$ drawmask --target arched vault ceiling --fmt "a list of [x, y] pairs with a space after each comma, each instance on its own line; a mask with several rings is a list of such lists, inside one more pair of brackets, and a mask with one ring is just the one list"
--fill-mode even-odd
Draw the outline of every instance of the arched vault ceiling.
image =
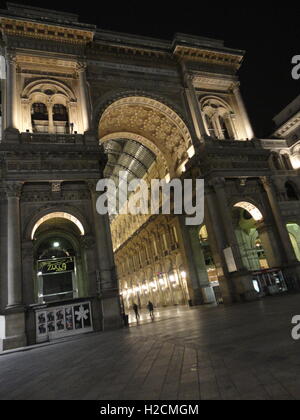
[[[143, 145], [135, 141], [126, 139], [120, 139], [118, 140], [110, 140], [104, 143], [104, 150], [108, 157], [108, 162], [104, 172], [104, 176], [113, 180], [118, 187], [119, 183], [119, 176], [122, 180], [122, 181], [119, 193], [123, 194], [122, 188], [126, 189], [129, 182], [134, 179], [142, 179], [148, 171], [152, 164], [155, 162], [156, 158], [155, 154]], [[120, 177], [120, 172], [125, 172], [127, 176]]]
[[167, 161], [171, 163], [175, 171], [184, 162], [188, 159], [188, 151], [192, 144], [191, 138], [188, 129], [182, 120], [176, 113], [166, 106], [152, 99], [135, 97], [137, 98], [125, 98], [117, 101], [108, 107], [102, 116], [99, 126], [99, 133], [100, 139], [106, 138], [115, 133], [122, 132], [134, 133], [147, 139], [153, 143], [164, 155]]

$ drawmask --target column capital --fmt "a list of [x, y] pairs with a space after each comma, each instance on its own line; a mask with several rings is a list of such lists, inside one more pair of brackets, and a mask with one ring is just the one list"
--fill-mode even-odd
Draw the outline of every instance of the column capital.
[[9, 198], [13, 197], [14, 198], [20, 198], [21, 196], [22, 190], [24, 183], [20, 182], [5, 182], [4, 185], [6, 196]]

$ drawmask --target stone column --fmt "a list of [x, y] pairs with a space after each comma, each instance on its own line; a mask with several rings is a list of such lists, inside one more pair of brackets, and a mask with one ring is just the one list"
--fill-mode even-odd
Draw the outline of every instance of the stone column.
[[21, 103], [22, 121], [21, 132], [25, 133], [26, 131], [27, 130], [32, 131], [31, 111], [30, 106], [30, 102], [28, 98], [23, 98], [21, 99]]
[[233, 91], [243, 122], [245, 132], [248, 139], [250, 140], [254, 138], [254, 135], [247, 111], [245, 107], [243, 99], [240, 92], [240, 85], [239, 83], [234, 86]]
[[199, 102], [196, 93], [193, 83], [193, 76], [189, 74], [185, 64], [182, 60], [181, 65], [185, 86], [185, 91], [192, 118], [194, 125], [196, 134], [199, 140], [204, 140], [207, 136], [205, 125], [203, 120]]
[[7, 282], [8, 280], [7, 288], [8, 294], [7, 309], [17, 308], [22, 306], [22, 275], [21, 252], [20, 214], [20, 198], [22, 187], [22, 183], [16, 182], [14, 183], [6, 183], [7, 203], [7, 242]]
[[25, 321], [24, 307], [22, 305], [22, 279], [21, 256], [20, 214], [19, 203], [22, 183], [6, 183], [7, 205], [7, 292], [7, 305], [3, 315], [0, 315], [0, 351], [8, 350], [20, 347], [26, 346]]
[[199, 305], [212, 302], [212, 295], [208, 291], [209, 283], [208, 276], [205, 267], [205, 263], [203, 257], [203, 253], [200, 244], [197, 232], [200, 228], [200, 226], [192, 228], [185, 225], [185, 220], [184, 216], [178, 216], [177, 220], [178, 232], [180, 246], [183, 251], [184, 265], [187, 269], [187, 275], [186, 280], [190, 299], [193, 305]]
[[193, 257], [194, 262], [197, 274], [198, 282], [197, 286], [200, 288], [204, 304], [205, 303], [214, 303], [216, 302], [214, 293], [210, 284], [206, 266], [204, 256], [199, 237], [199, 233], [200, 227], [198, 226], [196, 227], [189, 227], [188, 229], [191, 242]]
[[34, 254], [33, 241], [29, 240], [22, 243], [22, 266], [23, 288], [23, 301], [25, 305], [29, 305], [38, 302], [38, 294], [39, 290], [35, 280], [36, 276], [36, 272], [34, 272]]
[[7, 65], [7, 70], [6, 93], [6, 129], [13, 130], [17, 129], [16, 94], [16, 56], [12, 53], [8, 53], [6, 61]]
[[79, 78], [80, 97], [83, 123], [83, 133], [84, 133], [90, 129], [91, 115], [90, 117], [91, 110], [89, 104], [89, 96], [87, 90], [86, 69], [86, 64], [84, 63], [79, 63], [77, 66], [77, 70]]
[[97, 253], [99, 272], [99, 280], [100, 284], [98, 289], [100, 292], [100, 296], [102, 299], [103, 323], [103, 329], [119, 328], [121, 324], [120, 309], [119, 290], [116, 269], [114, 261], [113, 248], [110, 229], [109, 219], [108, 215], [103, 216], [98, 214], [96, 207], [96, 204], [98, 196], [96, 189], [97, 181], [92, 180], [88, 182], [91, 194], [91, 201]]
[[216, 193], [217, 199], [218, 208], [220, 209], [220, 214], [223, 226], [226, 234], [227, 242], [228, 247], [232, 247], [232, 250], [237, 270], [244, 270], [245, 268], [242, 259], [232, 220], [232, 209], [228, 205], [227, 196], [225, 190], [225, 180], [222, 178], [216, 178], [211, 183]]
[[260, 240], [266, 256], [267, 261], [271, 269], [272, 268], [279, 268], [282, 264], [282, 253], [278, 245], [278, 241], [273, 230], [274, 229], [271, 224], [267, 224], [265, 222], [261, 223], [258, 223], [256, 227], [259, 235]]
[[285, 252], [286, 262], [289, 264], [299, 264], [293, 248], [289, 235], [282, 217], [280, 208], [277, 200], [272, 181], [270, 178], [264, 177], [262, 180], [263, 185], [268, 197], [269, 201], [275, 221]]
[[50, 102], [47, 103], [48, 119], [48, 132], [51, 134], [55, 133], [53, 117], [53, 104]]
[[218, 207], [216, 201], [216, 193], [212, 187], [207, 186], [205, 193], [206, 204], [205, 211], [205, 219], [209, 242], [213, 252], [214, 261], [217, 267], [218, 277], [221, 292], [224, 303], [231, 304], [236, 298], [236, 289], [234, 281], [230, 277], [227, 267], [225, 257], [223, 251], [228, 245], [228, 243], [221, 218], [218, 211]]
[[232, 218], [232, 210], [229, 206], [225, 190], [225, 182], [224, 178], [215, 178], [210, 183], [216, 194], [216, 204], [217, 208], [216, 210], [221, 220], [222, 227], [225, 235], [223, 244], [226, 246], [222, 251], [222, 257], [224, 257], [224, 249], [230, 247], [232, 251], [233, 257], [235, 264], [237, 270], [230, 273], [226, 263], [226, 271], [228, 275], [232, 295], [234, 300], [248, 301], [256, 299], [258, 296], [254, 288], [251, 274], [244, 266], [235, 231]]

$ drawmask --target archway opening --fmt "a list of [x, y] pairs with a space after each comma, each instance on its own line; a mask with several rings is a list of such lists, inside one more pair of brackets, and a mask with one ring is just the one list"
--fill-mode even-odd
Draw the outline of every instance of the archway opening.
[[267, 259], [259, 233], [257, 229], [257, 223], [263, 221], [263, 216], [259, 209], [251, 203], [247, 202], [240, 202], [235, 204], [232, 212], [234, 224], [235, 232], [240, 251], [244, 266], [250, 271], [255, 271], [268, 269], [269, 265]]
[[38, 221], [35, 226], [32, 233], [32, 238], [34, 241], [34, 271], [36, 274], [36, 280], [35, 287], [38, 303], [44, 303], [59, 302], [73, 299], [84, 295], [86, 287], [86, 276], [84, 268], [80, 237], [85, 233], [82, 225], [77, 218], [69, 214], [56, 212], [45, 216]]
[[286, 226], [289, 233], [290, 239], [298, 261], [300, 261], [300, 225], [296, 223], [288, 223]]
[[[101, 116], [99, 124], [99, 140], [102, 144], [109, 160], [103, 175], [116, 183], [118, 201], [122, 197], [126, 197], [125, 193], [131, 180], [144, 180], [150, 188], [152, 179], [170, 181], [174, 178], [178, 178], [185, 170], [185, 165], [190, 157], [194, 154], [191, 137], [185, 124], [179, 115], [166, 105], [151, 98], [134, 96], [118, 99], [107, 107]], [[145, 309], [150, 298], [156, 306], [169, 306], [180, 305], [188, 301], [182, 285], [186, 283], [187, 272], [180, 268], [181, 263], [177, 262], [175, 253], [180, 254], [178, 242], [174, 234], [173, 229], [163, 217], [159, 221], [159, 215], [152, 215], [150, 211], [147, 215], [141, 214], [121, 214], [111, 217], [111, 229], [121, 293], [121, 301], [127, 310], [135, 303]], [[152, 239], [145, 241], [144, 235]]]

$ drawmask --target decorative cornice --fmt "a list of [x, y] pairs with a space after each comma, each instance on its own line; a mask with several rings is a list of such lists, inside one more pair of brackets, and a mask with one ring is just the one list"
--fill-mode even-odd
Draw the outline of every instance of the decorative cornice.
[[288, 135], [295, 129], [299, 127], [300, 127], [300, 111], [297, 113], [284, 124], [278, 129], [275, 131], [274, 136], [281, 137], [287, 136]]
[[174, 55], [182, 59], [193, 61], [202, 62], [212, 64], [216, 64], [231, 67], [237, 71], [240, 67], [243, 59], [242, 55], [232, 53], [199, 48], [179, 45], [174, 49]]
[[6, 35], [18, 37], [25, 37], [43, 40], [49, 40], [57, 42], [85, 45], [93, 41], [94, 36], [94, 32], [80, 29], [72, 28], [26, 21], [21, 19], [8, 18], [4, 17], [0, 17], [0, 28], [3, 35]]

